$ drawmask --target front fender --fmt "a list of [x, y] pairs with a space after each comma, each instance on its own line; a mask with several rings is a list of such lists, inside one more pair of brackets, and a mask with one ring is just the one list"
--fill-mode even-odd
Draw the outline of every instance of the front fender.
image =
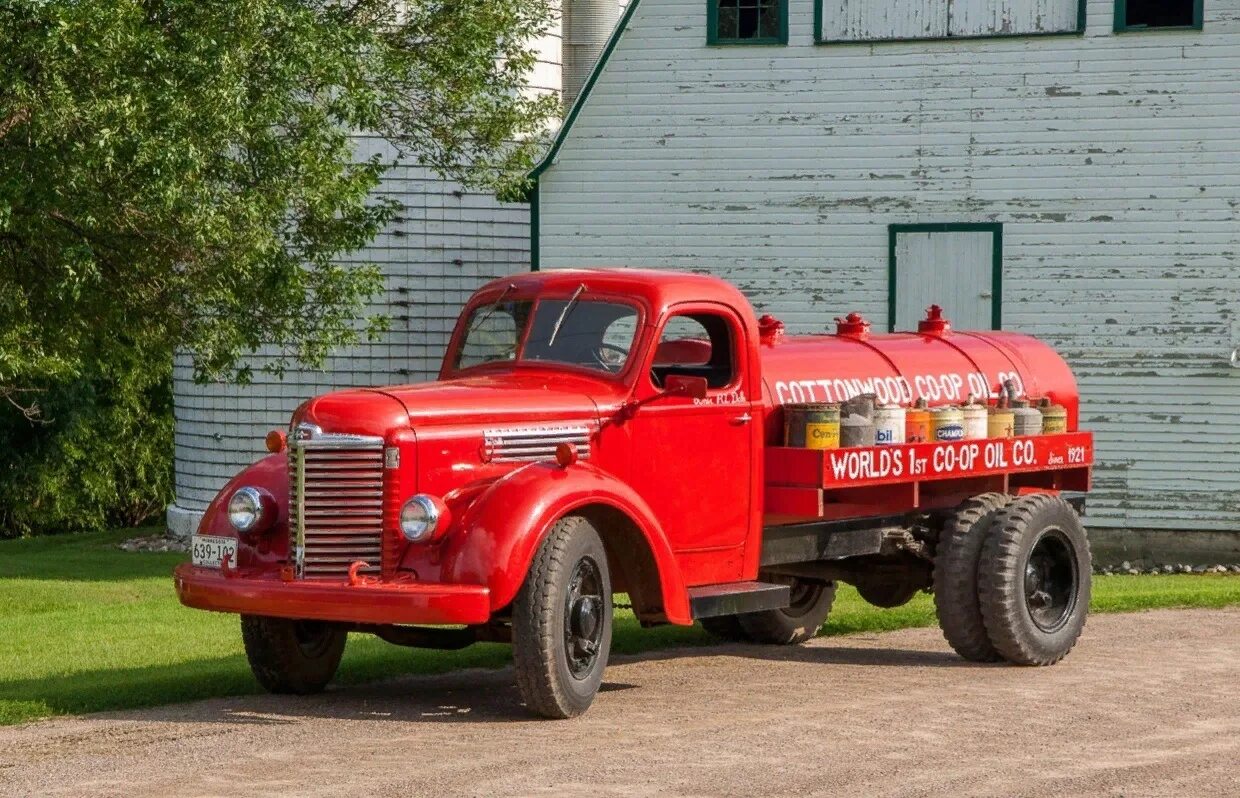
[[461, 519], [460, 528], [448, 536], [442, 554], [442, 577], [445, 582], [488, 585], [493, 612], [509, 604], [516, 597], [539, 546], [557, 519], [585, 505], [604, 504], [624, 513], [637, 526], [648, 544], [657, 567], [665, 614], [671, 623], [692, 624], [687, 591], [664, 531], [646, 503], [625, 483], [587, 463], [579, 462], [565, 469], [551, 463], [533, 463], [504, 476], [481, 494]]
[[287, 555], [288, 539], [288, 470], [286, 454], [282, 453], [266, 456], [249, 466], [228, 482], [208, 506], [198, 527], [197, 534], [237, 538], [237, 533], [228, 520], [227, 506], [234, 492], [242, 486], [261, 488], [269, 492], [275, 501], [277, 515], [271, 528], [254, 542], [243, 537], [239, 542], [237, 566], [248, 567], [263, 565], [274, 567]]

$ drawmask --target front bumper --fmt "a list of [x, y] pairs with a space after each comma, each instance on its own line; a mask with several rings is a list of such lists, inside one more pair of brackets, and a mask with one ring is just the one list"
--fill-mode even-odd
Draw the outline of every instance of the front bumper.
[[174, 580], [179, 599], [186, 606], [206, 610], [288, 618], [366, 624], [473, 625], [485, 623], [491, 618], [489, 590], [486, 586], [407, 582], [350, 584], [344, 581], [300, 580], [285, 582], [277, 574], [249, 575], [242, 573], [225, 576], [220, 570], [183, 564], [174, 569]]

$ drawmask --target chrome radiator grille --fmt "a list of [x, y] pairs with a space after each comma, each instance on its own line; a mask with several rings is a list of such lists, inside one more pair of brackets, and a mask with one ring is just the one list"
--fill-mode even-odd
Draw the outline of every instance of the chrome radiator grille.
[[382, 556], [384, 452], [382, 438], [321, 435], [308, 440], [290, 441], [290, 528], [298, 578], [345, 578], [351, 564], [361, 559], [369, 565], [363, 573], [379, 573]]

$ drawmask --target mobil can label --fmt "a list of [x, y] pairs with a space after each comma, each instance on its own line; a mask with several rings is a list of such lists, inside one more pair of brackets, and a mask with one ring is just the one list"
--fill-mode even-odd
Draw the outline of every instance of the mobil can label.
[[903, 407], [895, 406], [884, 406], [877, 409], [874, 416], [874, 424], [876, 428], [876, 445], [888, 445], [904, 443], [907, 426], [907, 414]]

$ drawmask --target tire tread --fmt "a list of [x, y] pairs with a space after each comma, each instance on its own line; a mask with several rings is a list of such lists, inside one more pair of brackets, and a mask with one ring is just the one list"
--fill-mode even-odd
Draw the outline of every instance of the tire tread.
[[990, 519], [1011, 501], [1011, 495], [996, 492], [978, 495], [962, 502], [945, 526], [940, 536], [933, 569], [934, 602], [940, 627], [946, 641], [959, 655], [968, 660], [982, 663], [999, 661], [1002, 657], [990, 641], [981, 613], [978, 588], [981, 551], [990, 527]]

